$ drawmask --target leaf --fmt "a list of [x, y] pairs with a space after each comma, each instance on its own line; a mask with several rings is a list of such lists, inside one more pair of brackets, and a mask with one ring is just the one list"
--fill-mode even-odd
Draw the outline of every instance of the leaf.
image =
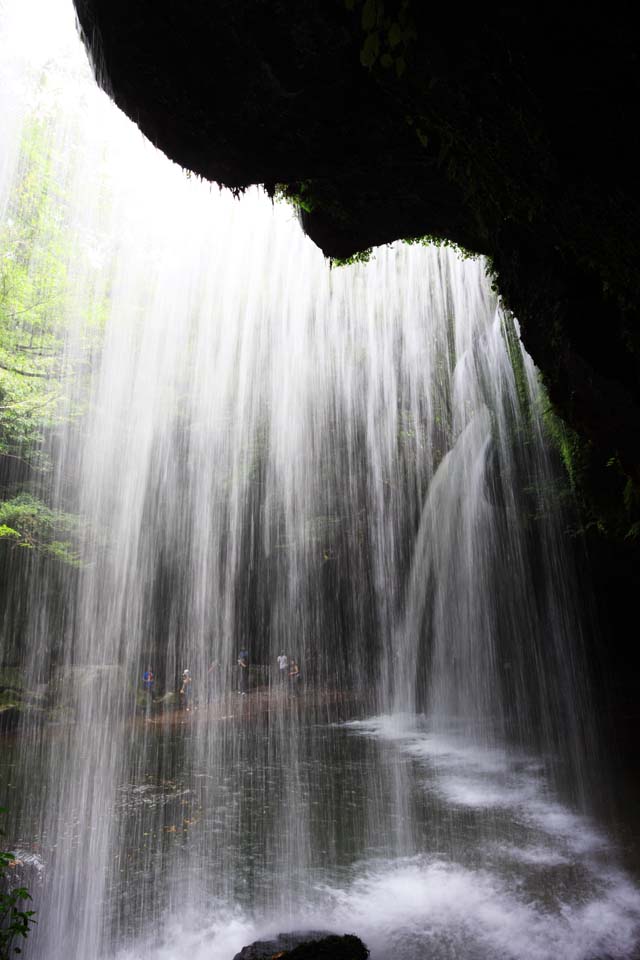
[[362, 65], [370, 68], [374, 65], [379, 53], [379, 37], [377, 31], [368, 35], [361, 50], [360, 58]]
[[396, 70], [396, 74], [399, 79], [404, 73], [406, 68], [406, 63], [403, 57], [398, 57], [395, 62]]
[[380, 60], [381, 65], [385, 68], [389, 68], [393, 65], [394, 61], [392, 57], [389, 53], [385, 53]]
[[388, 32], [388, 42], [392, 49], [398, 46], [401, 42], [403, 38], [403, 32], [399, 22], [393, 22]]
[[0, 527], [0, 539], [16, 538], [20, 540], [20, 533], [3, 523]]
[[365, 0], [362, 12], [362, 27], [364, 31], [368, 33], [374, 29], [377, 23], [378, 15], [378, 7], [377, 0]]

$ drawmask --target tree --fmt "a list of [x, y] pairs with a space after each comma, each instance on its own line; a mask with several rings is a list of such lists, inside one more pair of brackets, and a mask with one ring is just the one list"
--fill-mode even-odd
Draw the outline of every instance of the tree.
[[[85, 294], [96, 276], [95, 248], [100, 246], [100, 237], [78, 236], [72, 227], [68, 193], [72, 173], [57, 154], [51, 133], [55, 126], [47, 112], [35, 108], [24, 127], [19, 165], [0, 228], [0, 482], [0, 546], [3, 550], [28, 549], [36, 554], [73, 564], [79, 563], [77, 547], [69, 537], [79, 530], [78, 518], [51, 508], [42, 498], [45, 478], [52, 466], [47, 439], [59, 428], [82, 414], [87, 393], [83, 385], [90, 372], [90, 357], [101, 338], [108, 299], [104, 290], [94, 298]], [[81, 318], [72, 349], [68, 349], [70, 317]], [[80, 303], [77, 279], [85, 296]]]

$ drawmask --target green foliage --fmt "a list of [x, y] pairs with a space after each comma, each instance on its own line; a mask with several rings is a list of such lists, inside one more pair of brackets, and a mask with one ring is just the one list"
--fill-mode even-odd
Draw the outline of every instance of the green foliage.
[[569, 489], [579, 515], [579, 524], [576, 532], [582, 535], [591, 531], [602, 537], [635, 541], [640, 537], [640, 523], [637, 519], [640, 508], [640, 494], [636, 483], [628, 476], [617, 457], [611, 457], [605, 465], [593, 445], [568, 426], [558, 415], [544, 387], [542, 415], [546, 433], [557, 452], [564, 467]]
[[543, 391], [543, 418], [546, 431], [553, 445], [558, 452], [565, 470], [572, 492], [577, 495], [581, 484], [582, 475], [585, 468], [586, 449], [583, 441], [556, 413], [546, 391]]
[[355, 253], [351, 256], [343, 259], [339, 258], [331, 258], [330, 263], [332, 267], [340, 267], [369, 262], [373, 256], [373, 248], [368, 248], [366, 249]]
[[275, 199], [288, 202], [297, 208], [308, 213], [312, 212], [316, 205], [312, 195], [312, 185], [311, 181], [305, 180], [290, 184], [277, 184], [275, 190]]
[[[41, 442], [46, 431], [76, 413], [70, 401], [69, 383], [83, 370], [83, 360], [71, 360], [65, 354], [69, 314], [74, 305], [71, 265], [84, 267], [81, 253], [72, 249], [68, 227], [68, 201], [60, 178], [46, 117], [35, 115], [26, 125], [22, 143], [20, 173], [12, 191], [5, 217], [0, 226], [0, 453], [17, 456], [42, 467]], [[93, 316], [84, 318], [86, 328], [99, 329], [104, 315], [104, 304], [96, 304]]]
[[[69, 185], [72, 176], [67, 159], [58, 154], [45, 90], [41, 90], [43, 103], [36, 96], [33, 111], [24, 128], [18, 171], [0, 227], [0, 461], [22, 463], [20, 470], [30, 481], [51, 468], [46, 439], [84, 411], [85, 382], [90, 372], [90, 357], [100, 342], [107, 310], [107, 293], [99, 275], [105, 271], [100, 256], [103, 240], [86, 229], [79, 245], [71, 228]], [[77, 566], [80, 559], [68, 535], [79, 530], [79, 519], [52, 509], [14, 484], [2, 494], [11, 498], [0, 503], [0, 538], [4, 549], [28, 549], [37, 555]]]
[[[508, 351], [515, 382], [520, 410], [526, 421], [530, 420], [530, 392], [527, 380], [520, 340], [516, 328], [514, 318], [510, 313], [505, 311], [502, 316], [502, 332]], [[546, 405], [548, 402], [546, 392], [542, 389]]]
[[409, 238], [405, 238], [401, 241], [408, 245], [412, 245], [431, 246], [439, 248], [447, 248], [453, 251], [464, 260], [477, 259], [481, 254], [469, 250], [454, 241], [447, 238], [434, 235], [424, 235], [424, 236]]
[[[23, 887], [11, 887], [11, 870], [16, 859], [15, 855], [8, 851], [0, 850], [0, 960], [9, 960], [13, 955], [21, 953], [21, 948], [15, 944], [17, 938], [27, 939], [31, 925], [38, 921], [34, 920], [35, 911], [23, 908], [32, 899], [27, 889]], [[0, 807], [0, 813], [5, 813], [4, 809]]]
[[360, 8], [360, 22], [364, 37], [360, 53], [360, 60], [363, 66], [372, 69], [377, 66], [392, 72], [399, 80], [405, 73], [411, 47], [417, 36], [414, 22], [412, 17], [410, 0], [344, 0], [348, 11], [355, 11], [356, 7]]
[[80, 562], [77, 550], [69, 539], [61, 539], [64, 535], [78, 533], [81, 525], [79, 518], [50, 508], [40, 500], [27, 493], [21, 493], [11, 499], [0, 503], [0, 540], [9, 542], [11, 547], [32, 550], [41, 556], [60, 560], [77, 567]]
[[632, 540], [634, 541], [640, 539], [640, 520], [631, 525], [626, 535], [626, 539]]

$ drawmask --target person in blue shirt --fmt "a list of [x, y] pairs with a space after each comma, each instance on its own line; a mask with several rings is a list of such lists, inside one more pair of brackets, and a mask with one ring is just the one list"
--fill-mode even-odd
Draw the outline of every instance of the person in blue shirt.
[[146, 700], [145, 707], [145, 711], [147, 719], [150, 717], [151, 707], [155, 682], [155, 677], [150, 665], [143, 673], [142, 685]]

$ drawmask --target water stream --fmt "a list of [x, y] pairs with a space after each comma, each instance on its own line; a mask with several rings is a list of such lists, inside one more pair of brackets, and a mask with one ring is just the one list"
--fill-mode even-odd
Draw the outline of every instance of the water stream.
[[[2, 622], [3, 659], [48, 699], [47, 721], [26, 720], [1, 742], [0, 788], [11, 818], [11, 843], [41, 864], [35, 895], [38, 923], [24, 955], [38, 959], [229, 960], [244, 943], [279, 929], [322, 928], [362, 935], [375, 958], [627, 958], [639, 943], [640, 891], [622, 867], [615, 841], [590, 810], [601, 768], [583, 663], [583, 617], [559, 490], [560, 469], [545, 432], [545, 399], [515, 322], [501, 309], [482, 262], [443, 248], [398, 244], [376, 251], [372, 262], [332, 269], [301, 230], [293, 210], [252, 189], [240, 200], [186, 175], [160, 155], [94, 84], [67, 0], [6, 0], [0, 7], [2, 44], [0, 214], [8, 219], [30, 161], [25, 149], [35, 122], [47, 157], [47, 202], [64, 228], [65, 391], [43, 445], [54, 466], [38, 483], [43, 499], [82, 518], [81, 566], [34, 565], [21, 574], [20, 601], [10, 598]], [[300, 663], [300, 680], [280, 676], [276, 658], [281, 652]], [[36, 229], [31, 254], [35, 271], [51, 240]], [[148, 667], [156, 674], [153, 697], [145, 697], [140, 681]], [[189, 702], [175, 695], [190, 670]]]

